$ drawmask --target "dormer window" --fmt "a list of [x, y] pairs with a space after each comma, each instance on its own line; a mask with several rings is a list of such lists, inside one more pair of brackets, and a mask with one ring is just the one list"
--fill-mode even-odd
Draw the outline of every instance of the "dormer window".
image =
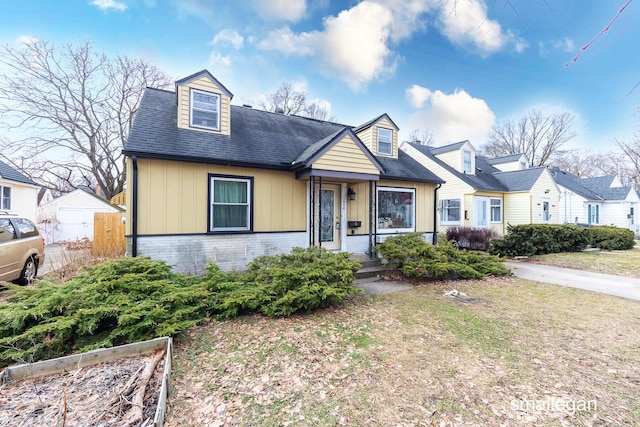
[[464, 173], [469, 174], [473, 173], [472, 172], [472, 164], [471, 151], [465, 150], [463, 153], [464, 158], [463, 159], [463, 169]]
[[384, 155], [392, 155], [392, 130], [383, 128], [377, 128], [377, 153]]
[[190, 112], [190, 126], [212, 130], [220, 130], [220, 95], [193, 89], [191, 89]]

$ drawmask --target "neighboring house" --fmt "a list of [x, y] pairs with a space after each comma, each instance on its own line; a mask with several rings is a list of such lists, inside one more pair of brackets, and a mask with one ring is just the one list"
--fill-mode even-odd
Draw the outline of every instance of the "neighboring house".
[[92, 241], [94, 236], [94, 214], [98, 212], [117, 212], [122, 210], [112, 205], [106, 200], [94, 194], [82, 189], [76, 189], [39, 206], [38, 211], [37, 222], [47, 244], [80, 240], [85, 238]]
[[576, 223], [590, 225], [614, 225], [618, 227], [628, 228], [636, 233], [640, 231], [638, 224], [638, 210], [640, 206], [640, 198], [636, 190], [631, 186], [623, 186], [619, 179], [615, 176], [594, 177], [584, 178], [579, 177], [554, 167], [551, 171], [561, 191], [560, 209], [561, 223]]
[[330, 250], [372, 255], [373, 246], [388, 235], [414, 231], [422, 233], [427, 240], [432, 239], [435, 225], [435, 188], [443, 181], [398, 149], [398, 128], [388, 115], [384, 114], [358, 127], [294, 116], [288, 116], [230, 104], [233, 94], [208, 72], [204, 70], [176, 82], [175, 92], [147, 88], [143, 97], [124, 150], [127, 160], [127, 253], [133, 256], [143, 255], [169, 262], [179, 271], [201, 273], [207, 261], [212, 260], [225, 270], [245, 268], [248, 262], [261, 255], [288, 252], [294, 247], [320, 246]]
[[402, 143], [400, 149], [445, 181], [438, 191], [439, 205], [439, 232], [445, 232], [448, 227], [461, 226], [491, 228], [501, 235], [505, 235], [507, 224], [515, 225], [537, 223], [558, 223], [558, 210], [559, 190], [546, 167], [527, 168], [528, 161], [521, 155], [504, 157], [499, 159], [490, 159], [477, 155], [474, 147], [468, 140], [440, 147], [432, 147], [411, 143]]
[[0, 211], [4, 211], [25, 217], [35, 222], [37, 217], [37, 209], [38, 193], [40, 186], [30, 179], [0, 160]]

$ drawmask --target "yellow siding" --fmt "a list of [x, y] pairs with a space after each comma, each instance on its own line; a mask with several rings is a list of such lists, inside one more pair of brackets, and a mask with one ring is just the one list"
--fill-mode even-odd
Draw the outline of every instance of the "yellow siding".
[[355, 231], [356, 234], [368, 234], [369, 230], [369, 190], [370, 186], [368, 181], [366, 182], [351, 183], [347, 185], [356, 192], [356, 200], [347, 200], [347, 221], [362, 221], [362, 226]]
[[530, 224], [532, 219], [531, 202], [531, 196], [529, 192], [520, 192], [518, 193], [505, 193], [503, 202], [504, 206], [504, 222], [513, 225]]
[[459, 172], [464, 172], [464, 159], [463, 152], [466, 150], [471, 151], [472, 173], [475, 174], [475, 150], [471, 145], [467, 143], [458, 149], [452, 151], [441, 153], [436, 155], [437, 158], [445, 163]]
[[[230, 135], [230, 103], [231, 99], [212, 81], [203, 75], [202, 77], [190, 81], [186, 84], [178, 87], [178, 127], [185, 129], [196, 129], [203, 132], [220, 133], [226, 135]], [[198, 128], [192, 128], [189, 126], [190, 98], [190, 88], [192, 88], [214, 93], [219, 94], [221, 98], [220, 113], [220, 132]]]
[[314, 162], [311, 168], [316, 169], [371, 174], [379, 175], [380, 171], [350, 136], [346, 136]]
[[[254, 178], [253, 206], [254, 232], [282, 231], [301, 231], [306, 229], [306, 182], [295, 180], [293, 173], [246, 168], [186, 163], [171, 161], [144, 159], [139, 159], [138, 202], [138, 233], [143, 234], [205, 233], [208, 226], [208, 173]], [[128, 177], [132, 177], [131, 161], [128, 160]], [[127, 221], [127, 232], [130, 233], [130, 221]], [[132, 188], [133, 182], [128, 182], [128, 188]], [[131, 192], [127, 192], [128, 200]]]
[[548, 199], [550, 203], [550, 215], [549, 223], [560, 223], [559, 205], [560, 195], [558, 188], [549, 172], [545, 169], [540, 176], [532, 188], [530, 193], [532, 197], [533, 205], [533, 223], [542, 223], [542, 199]]
[[[398, 130], [385, 116], [383, 118], [371, 126], [361, 131], [357, 135], [368, 149], [375, 155], [383, 157], [387, 157], [398, 158]], [[387, 156], [377, 153], [377, 128], [383, 128], [392, 130], [392, 156]]]

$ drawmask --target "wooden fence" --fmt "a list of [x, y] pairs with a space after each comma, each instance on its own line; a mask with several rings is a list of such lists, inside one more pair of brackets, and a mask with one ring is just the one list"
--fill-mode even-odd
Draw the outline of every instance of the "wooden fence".
[[121, 212], [109, 213], [101, 212], [94, 214], [94, 240], [92, 246], [92, 254], [95, 256], [113, 256], [124, 255], [126, 251], [125, 226], [124, 221], [125, 213]]

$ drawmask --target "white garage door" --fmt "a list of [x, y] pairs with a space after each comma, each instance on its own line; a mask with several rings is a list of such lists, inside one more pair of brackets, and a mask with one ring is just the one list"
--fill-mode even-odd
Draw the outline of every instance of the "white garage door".
[[85, 238], [93, 241], [94, 221], [94, 213], [103, 211], [103, 209], [60, 207], [57, 216], [59, 222], [60, 230], [58, 241], [73, 241]]

